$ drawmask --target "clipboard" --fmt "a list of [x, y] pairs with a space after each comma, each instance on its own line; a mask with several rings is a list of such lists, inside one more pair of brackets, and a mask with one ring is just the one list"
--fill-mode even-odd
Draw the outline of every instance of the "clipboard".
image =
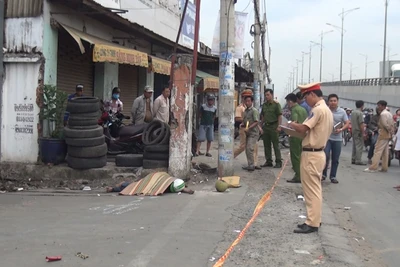
[[281, 129], [288, 135], [294, 137], [300, 138], [301, 139], [305, 139], [303, 138], [307, 135], [306, 134], [300, 133], [298, 132], [292, 128], [286, 126], [280, 125]]

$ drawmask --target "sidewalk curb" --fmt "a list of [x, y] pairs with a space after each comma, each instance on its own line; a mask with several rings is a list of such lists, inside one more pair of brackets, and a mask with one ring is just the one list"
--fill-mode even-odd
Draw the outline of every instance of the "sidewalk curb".
[[334, 262], [337, 262], [345, 264], [342, 266], [355, 266], [359, 267], [364, 266], [363, 261], [358, 257], [349, 243], [349, 239], [346, 232], [341, 228], [334, 214], [326, 202], [323, 202], [323, 213], [322, 217], [323, 223], [319, 230], [319, 235], [321, 239], [323, 249], [328, 259]]

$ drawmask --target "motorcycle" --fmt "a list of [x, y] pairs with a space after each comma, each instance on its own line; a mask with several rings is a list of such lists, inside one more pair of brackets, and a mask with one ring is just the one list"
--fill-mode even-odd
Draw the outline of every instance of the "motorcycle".
[[393, 140], [389, 140], [389, 151], [388, 162], [388, 166], [391, 166], [391, 161], [394, 157], [394, 151]]
[[288, 148], [290, 147], [289, 138], [289, 136], [283, 131], [281, 131], [279, 135], [279, 142], [283, 147]]
[[143, 153], [144, 147], [142, 140], [143, 131], [146, 125], [147, 124], [133, 125], [125, 125], [123, 122], [124, 119], [130, 119], [130, 117], [126, 116], [119, 112], [114, 114], [104, 112], [99, 122], [99, 125], [101, 122], [104, 129], [104, 133], [108, 149], [108, 155], [128, 154], [136, 154]]
[[349, 126], [346, 130], [345, 129], [342, 133], [342, 135], [343, 145], [346, 146], [348, 142], [349, 142], [352, 137], [352, 127], [350, 123]]

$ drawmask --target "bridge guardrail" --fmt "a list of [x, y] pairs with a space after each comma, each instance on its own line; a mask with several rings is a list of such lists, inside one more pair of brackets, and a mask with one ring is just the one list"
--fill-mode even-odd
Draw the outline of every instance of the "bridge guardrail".
[[[352, 80], [342, 81], [341, 84], [343, 86], [371, 86], [386, 85], [390, 86], [391, 85], [400, 85], [400, 77], [389, 77], [387, 78], [374, 78], [364, 79]], [[336, 81], [334, 82], [325, 82], [321, 83], [321, 86], [338, 86], [340, 85], [340, 81]]]

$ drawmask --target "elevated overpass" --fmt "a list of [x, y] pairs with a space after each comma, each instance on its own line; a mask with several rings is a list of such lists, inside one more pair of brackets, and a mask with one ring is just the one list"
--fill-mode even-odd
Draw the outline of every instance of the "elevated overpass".
[[[391, 110], [392, 114], [396, 109], [400, 108], [400, 77], [383, 78], [379, 78], [363, 79], [342, 81], [341, 85], [339, 81], [321, 83], [321, 89], [326, 97], [330, 94], [334, 93], [338, 95], [340, 99], [339, 102], [341, 107], [348, 107], [354, 109], [356, 100], [363, 100], [365, 103], [365, 107], [372, 108], [376, 108], [376, 103], [380, 100], [384, 100], [388, 102], [388, 106]], [[294, 92], [298, 92], [298, 88]]]

